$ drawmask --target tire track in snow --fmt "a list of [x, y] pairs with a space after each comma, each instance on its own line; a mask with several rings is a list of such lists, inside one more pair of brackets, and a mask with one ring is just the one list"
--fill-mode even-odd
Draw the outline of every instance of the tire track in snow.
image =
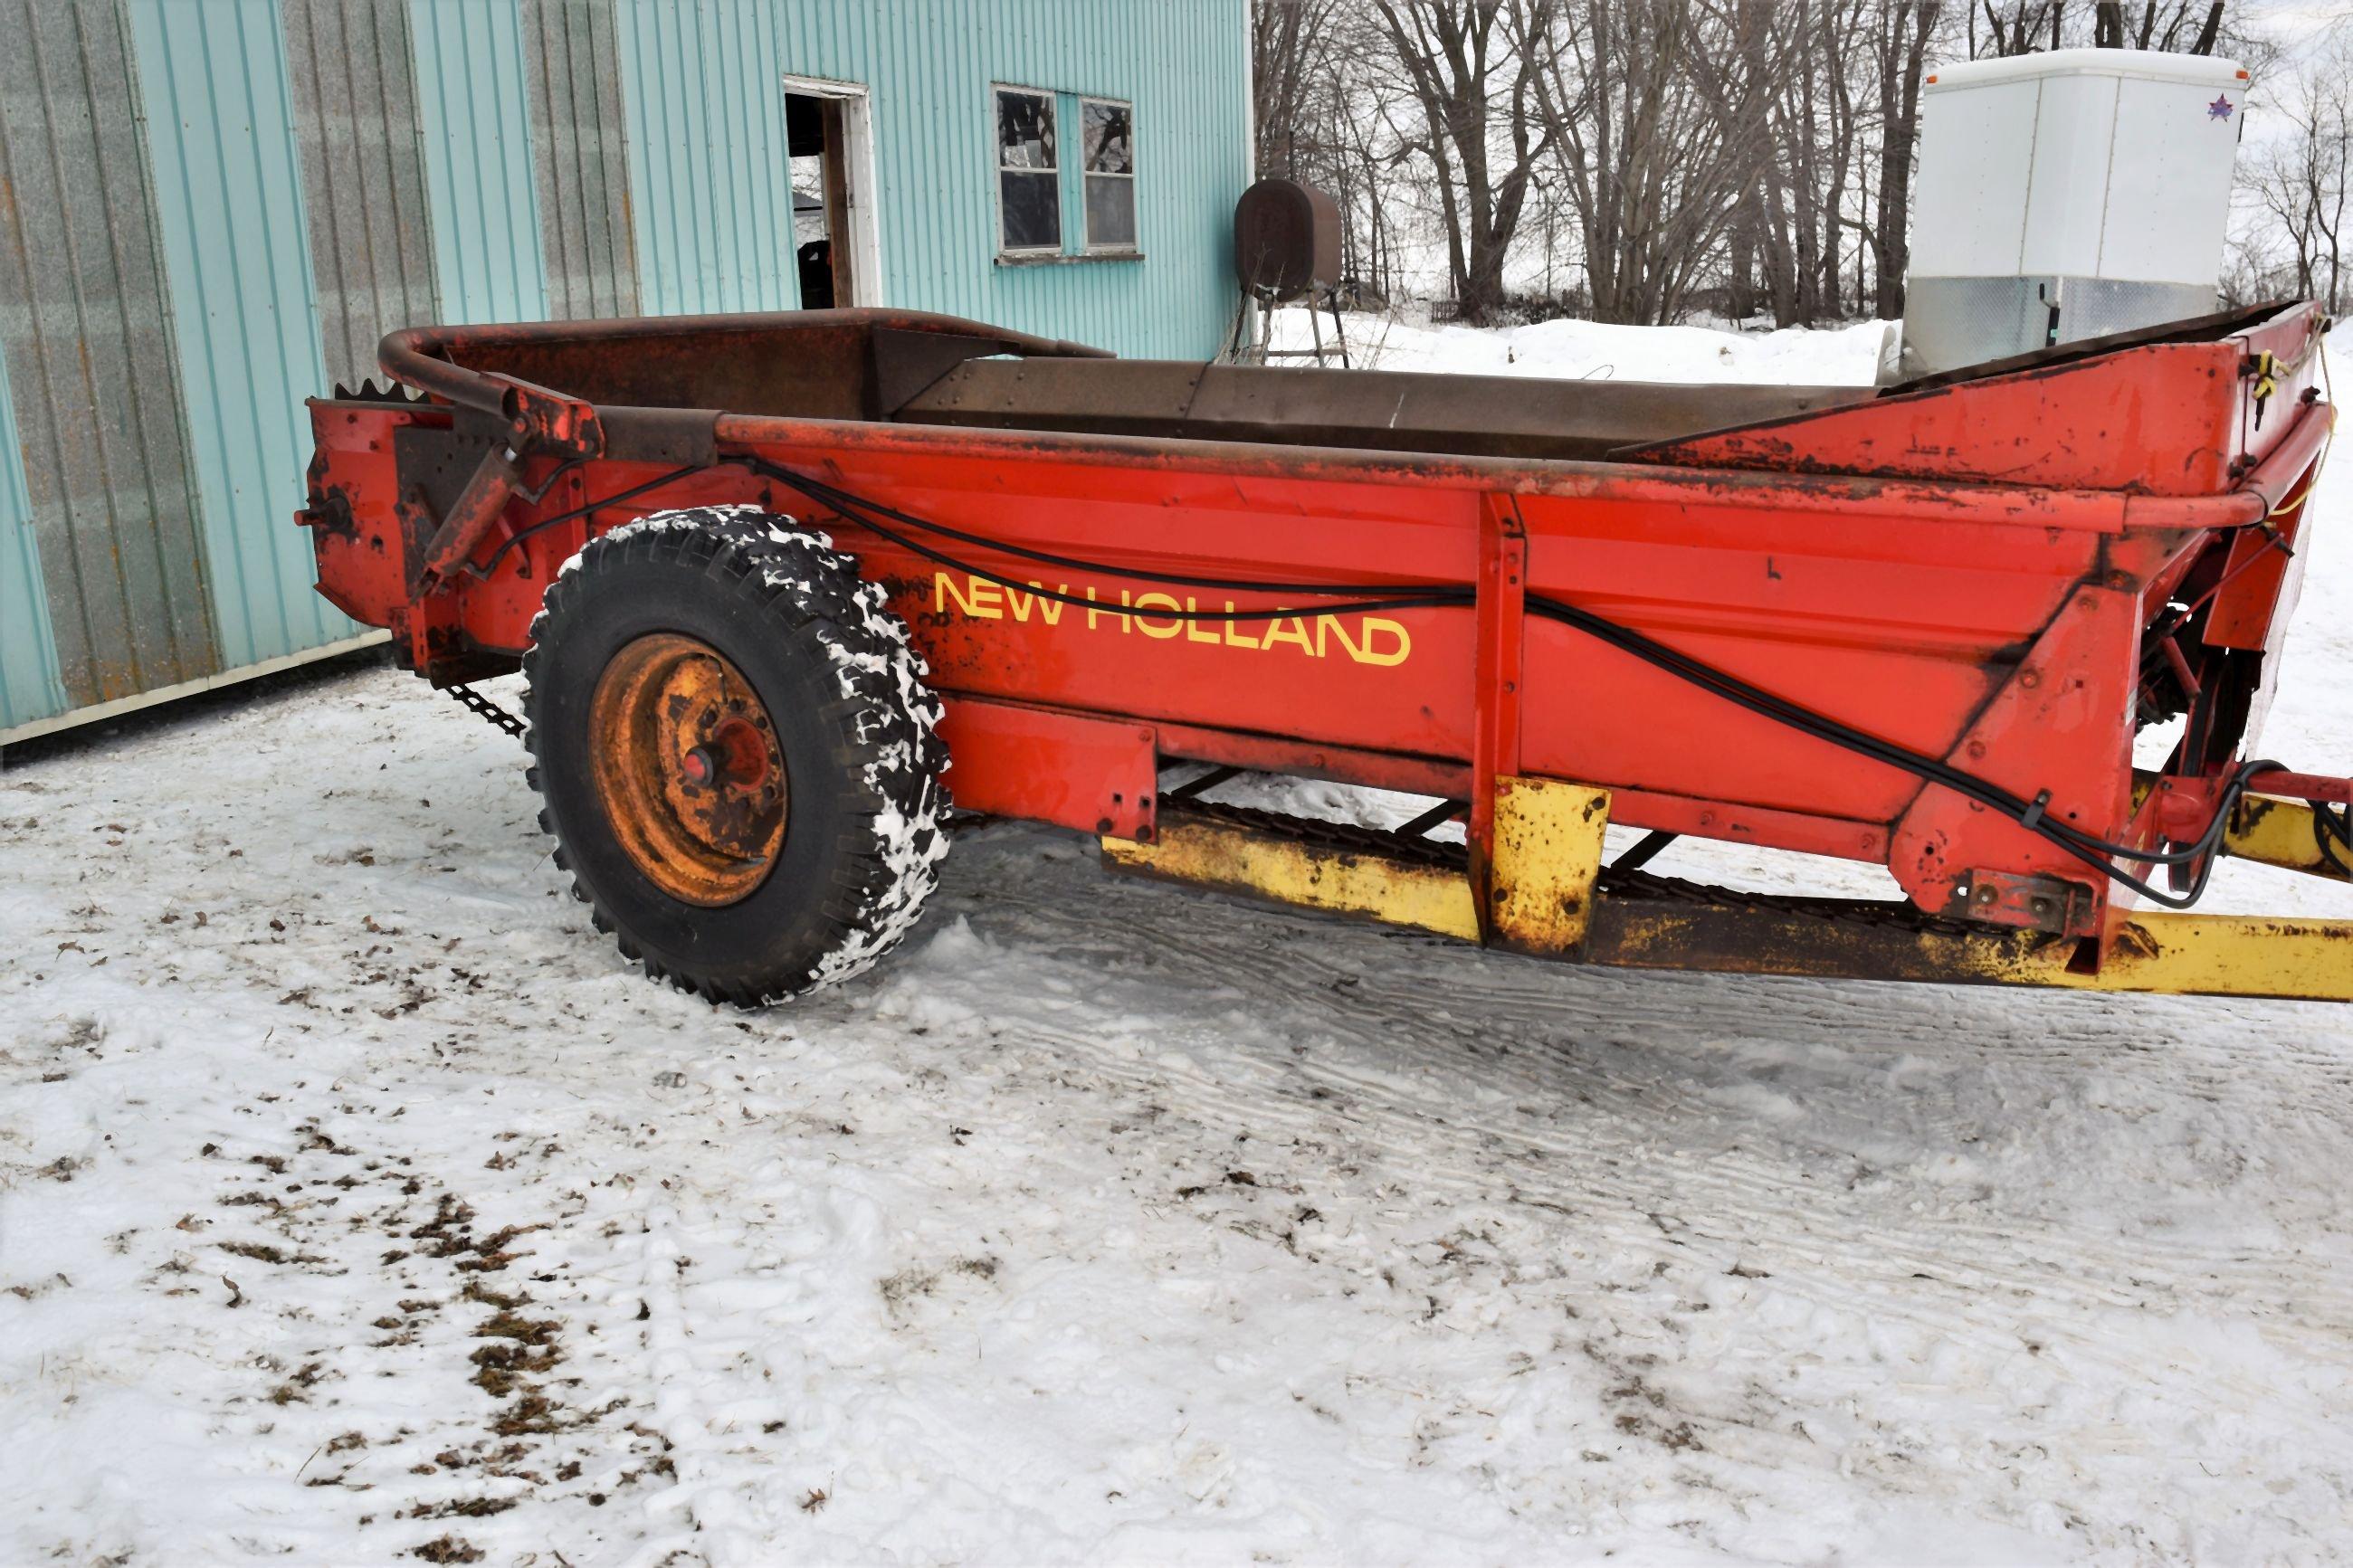
[[[1284, 1074], [1300, 1073], [1384, 1118], [1444, 1125], [1463, 1135], [1543, 1151], [1556, 1197], [1609, 1202], [1631, 1214], [1674, 1213], [1682, 1237], [1753, 1252], [1763, 1237], [1771, 1249], [1844, 1281], [1868, 1280], [1949, 1333], [1983, 1332], [1976, 1318], [1926, 1305], [1915, 1275], [1968, 1296], [1996, 1290], [2076, 1318], [2107, 1309], [2254, 1312], [2320, 1360], [2353, 1365], [2353, 1295], [2336, 1270], [2284, 1284], [2274, 1255], [2158, 1235], [2102, 1236], [2071, 1225], [2044, 1249], [2017, 1240], [2014, 1221], [1946, 1214], [1914, 1221], [1899, 1204], [1854, 1212], [1791, 1180], [1793, 1158], [1852, 1163], [1852, 1154], [1820, 1143], [1761, 1152], [1739, 1142], [1675, 1151], [1677, 1126], [1695, 1121], [1720, 1128], [1739, 1115], [1672, 1076], [1588, 1068], [1585, 1053], [1559, 1043], [1586, 1030], [1704, 1045], [1718, 1029], [1693, 1027], [1694, 990], [1732, 1037], [1811, 1029], [1853, 1035], [1859, 1022], [1894, 1037], [1884, 1056], [1937, 1050], [1948, 1079], [1966, 1064], [2033, 1089], [2038, 1074], [2081, 1073], [2114, 1047], [2084, 1025], [2083, 1052], [2046, 1045], [2023, 1065], [1993, 1046], [1963, 1039], [1957, 1063], [1949, 1052], [1955, 1000], [1933, 998], [1924, 1031], [1901, 1001], [1920, 990], [1562, 972], [1366, 927], [1113, 879], [1066, 894], [1065, 861], [1040, 876], [993, 865], [986, 898], [968, 902], [981, 930], [1008, 909], [1028, 927], [1003, 939], [1028, 948], [1065, 935], [1109, 994], [1131, 977], [1176, 978], [1215, 1008], [1222, 987], [1275, 1011], [1277, 1022], [1328, 1032], [1350, 1048], [1270, 1067], [1225, 1053], [1218, 1078], [1195, 1070], [1187, 1080], [1198, 1101], [1240, 1122], [1278, 1123], [1297, 1134], [1320, 1114], [1281, 1089]], [[1464, 1112], [1459, 1078], [1445, 1100], [1411, 1092], [1434, 1036], [1471, 1059], [1454, 1064], [1487, 1100], [1590, 1105], [1603, 1119], [1580, 1118], [1577, 1137]], [[1147, 1070], [1102, 1054], [1082, 1027], [1057, 1042], [1103, 1073], [1140, 1087], [1159, 1073], [1178, 1074], [1165, 1058]], [[2160, 1068], [2158, 1096], [2190, 1077], [2179, 1063], [2149, 1051], [2139, 1067]], [[1459, 1169], [1422, 1164], [1422, 1175], [1456, 1182], [1501, 1168], [1493, 1162]], [[2125, 1005], [2093, 1004], [2112, 1026], [2146, 1027]], [[1673, 1191], [1628, 1173], [1662, 1155]], [[1935, 1120], [1903, 1129], [1907, 1142], [1937, 1138]], [[1721, 995], [1757, 983], [1777, 988], [1771, 996]], [[2325, 1123], [2338, 1121], [2326, 1102], [2305, 1107]], [[1365, 1046], [1381, 1047], [1383, 1062], [1360, 1068]], [[1790, 1203], [1759, 1200], [1774, 1191], [1806, 1194]], [[2261, 1071], [2269, 1064], [2252, 1052], [2236, 1064]], [[2083, 1353], [2104, 1355], [2099, 1338], [2083, 1337]], [[1886, 1087], [1875, 1073], [1862, 1085], [1865, 1096]], [[2342, 1057], [2296, 1052], [2335, 1068]], [[2031, 1108], [1988, 1110], [2031, 1121]]]
[[[692, 1110], [664, 1117], [670, 1129], [650, 1142], [641, 1171], [680, 1173], [645, 1181], [610, 1223], [629, 1237], [617, 1300], [642, 1321], [631, 1385], [644, 1392], [663, 1443], [672, 1484], [647, 1501], [650, 1531], [629, 1561], [644, 1568], [694, 1563], [715, 1568], [754, 1568], [775, 1560], [776, 1539], [789, 1535], [826, 1560], [847, 1561], [867, 1554], [863, 1543], [824, 1529], [825, 1497], [845, 1453], [864, 1452], [876, 1439], [865, 1427], [905, 1414], [894, 1398], [872, 1397], [847, 1409], [826, 1390], [841, 1365], [872, 1366], [881, 1348], [877, 1206], [863, 1194], [802, 1161], [766, 1161], [750, 1173], [722, 1167], [723, 1185], [696, 1172], [693, 1149], [710, 1123]], [[717, 1062], [703, 1062], [698, 1087], [725, 1093]], [[739, 1129], [744, 1137], [760, 1138], [767, 1130], [755, 1122]]]
[[[1840, 1521], [2002, 1521], [2043, 1531], [2048, 1552], [2195, 1561], [2246, 1553], [2320, 1561], [2342, 1497], [2344, 1227], [2325, 1179], [2348, 1144], [2345, 1026], [2325, 1011], [1581, 973], [1103, 876], [1069, 836], [991, 826], [960, 843], [946, 889], [978, 937], [934, 923], [891, 971], [792, 1008], [741, 1020], [643, 985], [559, 899], [508, 750], [433, 694], [384, 675], [358, 684], [379, 735], [394, 769], [316, 801], [273, 721], [121, 748], [126, 769], [251, 768], [203, 858], [167, 852], [171, 813], [37, 803], [62, 847], [115, 820], [151, 842], [138, 858], [44, 858], [24, 881], [36, 912], [0, 924], [37, 956], [70, 937], [114, 962], [71, 993], [110, 1022], [150, 1020], [170, 1052], [33, 1064], [11, 1115], [48, 1163], [95, 1155], [69, 1186], [37, 1173], [11, 1198], [75, 1205], [114, 1193], [101, 1132], [132, 1142], [187, 1084], [339, 1079], [331, 1095], [219, 1112], [230, 1129], [324, 1135], [432, 1178], [386, 1223], [415, 1230], [449, 1189], [498, 1226], [530, 1223], [521, 1313], [560, 1320], [567, 1405], [613, 1413], [569, 1433], [587, 1469], [494, 1517], [351, 1531], [349, 1515], [482, 1495], [411, 1472], [501, 1408], [467, 1381], [487, 1303], [463, 1307], [279, 1409], [255, 1400], [309, 1358], [219, 1375], [189, 1402], [233, 1464], [290, 1484], [335, 1397], [370, 1396], [368, 1462], [373, 1491], [269, 1497], [269, 1529], [228, 1517], [252, 1491], [172, 1526], [222, 1554], [276, 1550], [288, 1518], [381, 1553], [448, 1529], [500, 1557], [559, 1544], [573, 1563], [936, 1558], [953, 1539], [1000, 1558], [1176, 1557], [1188, 1542], [1285, 1549], [1272, 1510], [1306, 1499], [1331, 1540], [1388, 1542], [1363, 1521], [1410, 1505], [1427, 1533], [1391, 1558], [1541, 1556], [1581, 1529], [1645, 1550], [1856, 1552]], [[383, 1235], [334, 1233], [350, 1194], [286, 1246], [350, 1266], [303, 1345], [410, 1300], [463, 1294], [454, 1262], [380, 1264]], [[75, 1265], [76, 1288], [150, 1314], [120, 1331], [148, 1383], [195, 1366], [152, 1314], [187, 1310], [230, 1358], [273, 1345], [242, 1261], [245, 1308], [141, 1297]], [[1069, 1367], [1166, 1433], [1103, 1462], [1049, 1398]], [[87, 1377], [80, 1413], [11, 1405], [87, 1460], [105, 1448]], [[1008, 1470], [993, 1445], [1006, 1422], [1060, 1471]], [[151, 1179], [218, 1132], [146, 1142]], [[5, 982], [52, 1011], [45, 955]], [[655, 1202], [672, 1295], [649, 1296]], [[148, 923], [201, 896], [211, 925]]]
[[[682, 1262], [691, 1262], [677, 1242], [679, 1221], [673, 1203], [656, 1199], [638, 1211], [637, 1294], [644, 1324], [643, 1386], [649, 1392], [655, 1421], [666, 1445], [672, 1484], [647, 1501], [646, 1512], [659, 1531], [641, 1543], [632, 1561], [645, 1565], [676, 1560], [676, 1553], [701, 1546], [693, 1538], [705, 1526], [699, 1505], [712, 1482], [709, 1414], [701, 1405], [702, 1375], [691, 1350], [679, 1281]], [[712, 1554], [697, 1550], [695, 1554], [708, 1563]]]

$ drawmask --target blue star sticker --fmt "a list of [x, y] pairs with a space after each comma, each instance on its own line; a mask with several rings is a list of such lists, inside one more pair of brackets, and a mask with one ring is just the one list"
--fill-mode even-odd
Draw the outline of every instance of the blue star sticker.
[[2228, 120], [2232, 113], [2233, 106], [2226, 97], [2219, 95], [2208, 107], [2208, 112], [2211, 118], [2218, 120]]

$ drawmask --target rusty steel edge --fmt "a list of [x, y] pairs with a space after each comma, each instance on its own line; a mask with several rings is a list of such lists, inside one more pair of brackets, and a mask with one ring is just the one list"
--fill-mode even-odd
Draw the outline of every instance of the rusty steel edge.
[[497, 374], [472, 369], [446, 357], [452, 350], [543, 341], [634, 342], [652, 338], [714, 334], [746, 335], [805, 326], [860, 325], [992, 338], [1038, 357], [1110, 358], [1109, 351], [1004, 329], [962, 318], [929, 312], [862, 309], [824, 310], [637, 317], [594, 321], [422, 326], [395, 331], [380, 340], [378, 366], [386, 375], [450, 403], [500, 415], [511, 382]]
[[1137, 437], [881, 426], [871, 422], [719, 414], [713, 430], [723, 454], [807, 443], [881, 454], [923, 453], [1076, 459], [1124, 468], [1209, 471], [1238, 477], [1324, 479], [1473, 492], [1688, 505], [1767, 500], [1793, 510], [2069, 530], [2113, 535], [2133, 529], [2161, 531], [2220, 530], [2253, 524], [2265, 517], [2325, 442], [2327, 420], [2307, 414], [2297, 428], [2234, 491], [2203, 497], [2150, 497], [2103, 491], [1728, 469], [1682, 469], [1609, 462], [1371, 454], [1351, 449]]
[[[711, 435], [717, 446], [744, 453], [765, 445], [812, 441], [879, 453], [940, 452], [1068, 458], [1123, 468], [1204, 469], [1240, 477], [1323, 478], [1419, 488], [1683, 504], [1766, 499], [1794, 509], [2067, 529], [2114, 535], [2127, 530], [2224, 529], [2254, 523], [2276, 508], [2326, 440], [2334, 411], [2326, 404], [2302, 406], [2295, 428], [2231, 492], [2174, 498], [1978, 482], [1599, 461], [1376, 453], [1355, 448], [1095, 434], [957, 428], [709, 411]], [[590, 323], [546, 322], [417, 327], [389, 333], [379, 345], [384, 373], [448, 404], [511, 417], [516, 379], [460, 364], [446, 355], [464, 349], [545, 342], [632, 342], [714, 333], [741, 336], [819, 325], [859, 326], [991, 339], [1025, 356], [1106, 359], [1104, 351], [949, 316], [917, 311], [840, 310], [631, 318]], [[703, 410], [660, 410], [673, 429], [692, 419], [699, 432]], [[625, 426], [637, 423], [641, 411], [614, 408], [609, 417]]]

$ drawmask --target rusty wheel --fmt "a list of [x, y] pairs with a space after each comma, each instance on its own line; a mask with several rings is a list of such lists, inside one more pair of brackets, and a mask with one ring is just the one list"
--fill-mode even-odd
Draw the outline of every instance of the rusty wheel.
[[789, 806], [786, 763], [766, 710], [743, 672], [707, 643], [674, 633], [654, 633], [629, 642], [607, 664], [591, 700], [589, 742], [597, 795], [623, 847], [649, 879], [675, 899], [704, 908], [731, 905], [751, 893], [772, 870], [785, 836]]
[[649, 973], [711, 998], [749, 1005], [797, 994], [862, 972], [912, 930], [945, 849], [939, 705], [904, 625], [826, 538], [753, 508], [711, 508], [655, 514], [594, 541], [551, 584], [526, 657], [532, 783], [543, 795], [542, 823], [595, 919]]

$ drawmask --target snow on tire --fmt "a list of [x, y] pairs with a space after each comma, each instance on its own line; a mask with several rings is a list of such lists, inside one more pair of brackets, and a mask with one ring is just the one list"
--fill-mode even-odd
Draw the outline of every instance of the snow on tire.
[[712, 999], [749, 1006], [787, 998], [862, 973], [914, 927], [946, 849], [940, 704], [905, 626], [828, 536], [753, 506], [721, 506], [653, 513], [588, 542], [550, 584], [525, 657], [532, 783], [543, 798], [540, 820], [596, 920], [647, 973]]

